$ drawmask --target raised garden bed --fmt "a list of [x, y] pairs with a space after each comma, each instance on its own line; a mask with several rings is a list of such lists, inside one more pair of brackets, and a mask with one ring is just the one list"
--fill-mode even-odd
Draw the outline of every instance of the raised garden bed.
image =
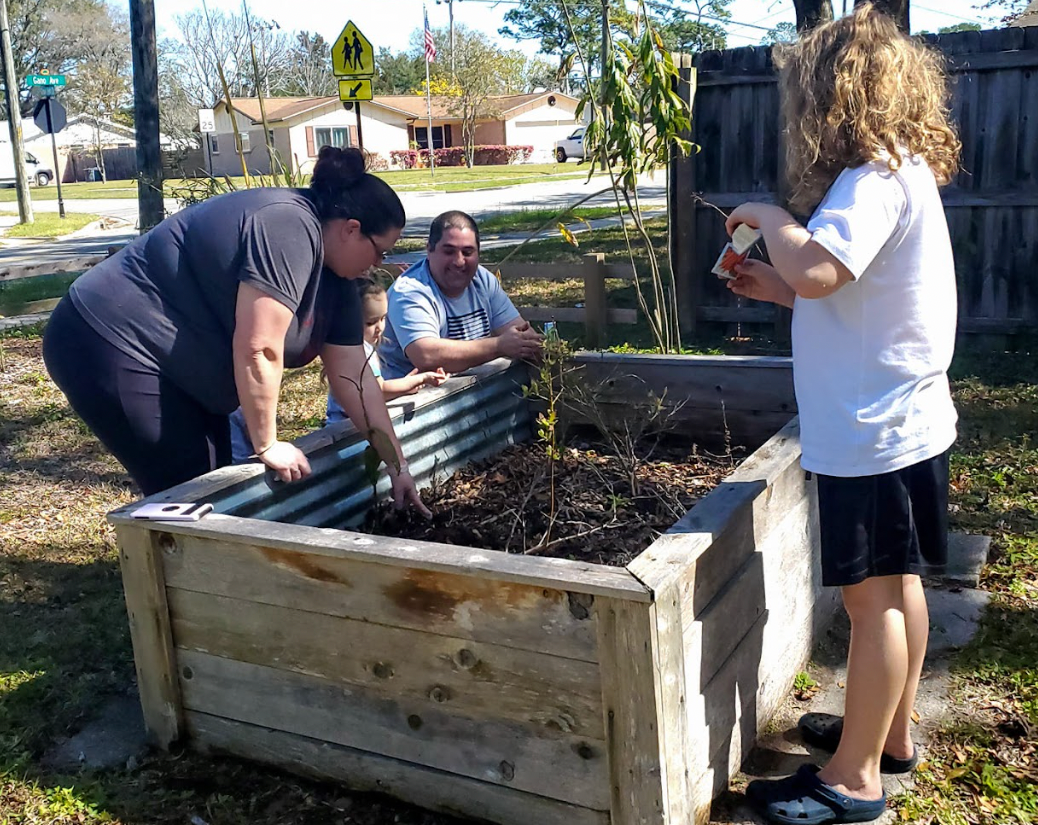
[[[790, 369], [785, 359], [584, 356], [586, 374], [613, 394], [605, 403], [626, 404], [650, 390], [684, 401], [677, 433], [692, 442], [760, 447], [625, 567], [351, 532], [369, 510], [372, 493], [361, 467], [362, 444], [347, 426], [302, 438], [315, 472], [304, 484], [275, 485], [260, 465], [226, 468], [154, 497], [152, 501], [211, 501], [218, 512], [195, 524], [133, 522], [126, 507], [110, 514], [117, 530], [142, 704], [150, 733], [162, 747], [183, 738], [195, 747], [225, 752], [392, 795], [437, 810], [511, 823], [684, 823], [706, 821], [712, 796], [726, 784], [809, 655], [813, 633], [830, 616], [834, 598], [822, 594], [815, 558], [816, 522], [813, 487], [800, 468]], [[491, 365], [436, 390], [394, 404], [397, 426], [417, 478], [424, 483], [531, 439], [531, 417], [521, 393], [522, 367]]]

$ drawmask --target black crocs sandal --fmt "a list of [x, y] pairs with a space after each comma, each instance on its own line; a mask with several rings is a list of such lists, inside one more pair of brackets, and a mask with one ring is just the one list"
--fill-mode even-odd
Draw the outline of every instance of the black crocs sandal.
[[[842, 717], [832, 714], [812, 712], [802, 716], [797, 725], [805, 743], [828, 752], [835, 752], [842, 736], [844, 722]], [[899, 758], [883, 753], [880, 762], [880, 772], [886, 774], [900, 774], [912, 772], [920, 762], [918, 748], [914, 747], [912, 756], [908, 758]]]
[[820, 780], [817, 775], [819, 768], [814, 765], [805, 764], [800, 767], [796, 774], [779, 780], [756, 780], [750, 783], [746, 791], [747, 798], [768, 821], [780, 825], [826, 825], [830, 823], [852, 823], [869, 822], [881, 816], [886, 809], [886, 794], [877, 800], [859, 800], [840, 793]]

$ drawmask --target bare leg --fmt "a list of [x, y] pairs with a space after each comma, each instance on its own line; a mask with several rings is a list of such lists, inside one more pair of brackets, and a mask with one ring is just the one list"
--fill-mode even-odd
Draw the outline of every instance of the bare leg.
[[911, 719], [924, 661], [928, 639], [929, 619], [925, 595], [920, 577], [915, 575], [906, 575], [902, 577], [904, 600], [904, 610], [908, 648], [908, 674], [906, 685], [889, 731], [883, 751], [891, 756], [904, 759], [910, 758], [915, 750], [911, 736]]
[[887, 736], [908, 682], [909, 657], [903, 580], [901, 576], [874, 577], [842, 589], [844, 603], [851, 620], [851, 630], [843, 734], [834, 756], [819, 774], [820, 780], [853, 798], [878, 799], [883, 793], [879, 770], [879, 763]]

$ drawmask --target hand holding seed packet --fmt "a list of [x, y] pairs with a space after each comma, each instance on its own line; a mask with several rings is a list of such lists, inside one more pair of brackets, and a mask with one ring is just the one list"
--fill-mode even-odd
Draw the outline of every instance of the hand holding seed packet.
[[735, 267], [742, 263], [747, 257], [751, 248], [759, 241], [762, 236], [760, 231], [745, 224], [740, 224], [735, 230], [730, 241], [726, 244], [711, 271], [719, 277], [726, 280], [732, 280], [736, 278]]

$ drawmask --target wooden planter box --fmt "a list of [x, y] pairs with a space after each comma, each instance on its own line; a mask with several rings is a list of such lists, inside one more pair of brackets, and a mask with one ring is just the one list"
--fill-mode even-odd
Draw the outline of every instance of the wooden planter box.
[[[585, 357], [586, 368], [623, 401], [650, 388], [689, 400], [683, 411], [690, 435], [731, 433], [738, 443], [765, 443], [626, 569], [374, 536], [338, 529], [361, 515], [372, 494], [359, 469], [360, 442], [347, 426], [303, 438], [315, 472], [304, 484], [275, 485], [258, 465], [226, 468], [149, 499], [153, 501], [211, 500], [218, 512], [195, 524], [138, 522], [128, 516], [136, 504], [114, 511], [142, 705], [149, 732], [161, 747], [178, 740], [408, 800], [424, 807], [514, 825], [616, 825], [706, 822], [712, 796], [724, 787], [809, 656], [814, 632], [827, 620], [835, 603], [821, 588], [817, 564], [814, 486], [801, 469], [789, 363], [784, 359], [672, 358], [598, 355]], [[529, 414], [519, 392], [522, 370], [492, 364], [473, 377], [453, 379], [440, 389], [393, 405], [416, 477], [425, 480], [530, 436]]]

